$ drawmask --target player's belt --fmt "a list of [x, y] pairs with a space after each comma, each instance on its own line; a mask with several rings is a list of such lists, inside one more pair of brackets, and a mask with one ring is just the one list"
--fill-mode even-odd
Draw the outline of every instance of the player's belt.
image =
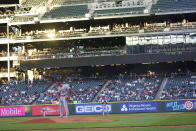
[[62, 95], [60, 96], [64, 96], [66, 95]]

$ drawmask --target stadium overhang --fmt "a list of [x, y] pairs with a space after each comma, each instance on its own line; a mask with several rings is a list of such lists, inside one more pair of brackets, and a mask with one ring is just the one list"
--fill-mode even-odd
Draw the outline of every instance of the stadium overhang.
[[103, 65], [122, 64], [130, 64], [145, 63], [162, 62], [166, 62], [188, 61], [192, 61], [196, 60], [196, 52], [179, 52], [181, 53], [175, 52], [173, 52], [169, 53], [161, 53], [141, 54], [128, 55], [116, 56], [101, 56], [87, 57], [73, 58], [53, 59], [49, 59], [39, 60], [41, 59], [33, 60], [20, 60], [21, 68], [25, 69], [36, 68], [49, 68], [68, 67], [73, 67], [88, 66]]
[[175, 15], [180, 14], [187, 14], [196, 13], [196, 10], [187, 10], [185, 11], [178, 11], [164, 12], [159, 12], [154, 14], [157, 15], [174, 15], [177, 14]]
[[122, 15], [114, 15], [108, 16], [110, 15], [105, 16], [107, 15], [103, 16], [105, 15], [101, 16], [94, 16], [94, 20], [107, 19], [118, 19], [121, 18], [119, 19], [123, 18], [127, 18], [131, 17], [129, 18], [134, 17], [139, 17], [146, 16], [150, 16], [150, 14], [130, 14], [126, 15], [120, 14]]

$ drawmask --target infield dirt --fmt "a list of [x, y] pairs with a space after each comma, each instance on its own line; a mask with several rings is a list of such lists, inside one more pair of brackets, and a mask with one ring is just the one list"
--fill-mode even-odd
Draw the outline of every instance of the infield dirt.
[[55, 117], [57, 118], [53, 117], [55, 118], [40, 118], [24, 121], [26, 122], [22, 122], [19, 124], [31, 124], [46, 123], [73, 123], [86, 122], [90, 122], [105, 121], [114, 121], [112, 120], [107, 120], [99, 118], [89, 117], [73, 117], [65, 118], [61, 118]]

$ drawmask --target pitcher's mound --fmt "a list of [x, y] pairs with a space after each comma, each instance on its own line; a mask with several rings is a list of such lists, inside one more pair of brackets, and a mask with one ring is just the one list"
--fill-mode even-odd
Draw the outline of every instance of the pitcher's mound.
[[19, 124], [33, 124], [33, 123], [37, 124], [40, 123], [38, 124], [45, 123], [71, 123], [86, 122], [90, 122], [105, 121], [113, 121], [111, 120], [107, 120], [99, 118], [87, 117], [71, 117], [67, 118], [38, 118], [30, 120], [24, 121], [26, 122], [22, 122]]

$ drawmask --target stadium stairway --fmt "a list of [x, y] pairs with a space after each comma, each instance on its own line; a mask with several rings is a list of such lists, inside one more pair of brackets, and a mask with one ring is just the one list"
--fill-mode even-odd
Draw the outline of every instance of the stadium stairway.
[[[41, 92], [44, 93], [56, 86], [56, 83], [54, 83], [50, 86], [49, 87], [46, 91], [45, 89], [45, 92]], [[39, 98], [43, 96], [39, 95], [41, 96], [35, 100], [33, 103], [34, 104], [36, 104], [37, 101], [36, 100], [41, 99]]]
[[168, 78], [164, 78], [164, 79], [161, 84], [159, 89], [155, 97], [155, 100], [160, 100], [161, 94], [163, 90], [168, 82]]
[[111, 82], [111, 80], [108, 80], [103, 86], [102, 88], [97, 94], [92, 101], [92, 102], [96, 102], [97, 98], [100, 94]]

